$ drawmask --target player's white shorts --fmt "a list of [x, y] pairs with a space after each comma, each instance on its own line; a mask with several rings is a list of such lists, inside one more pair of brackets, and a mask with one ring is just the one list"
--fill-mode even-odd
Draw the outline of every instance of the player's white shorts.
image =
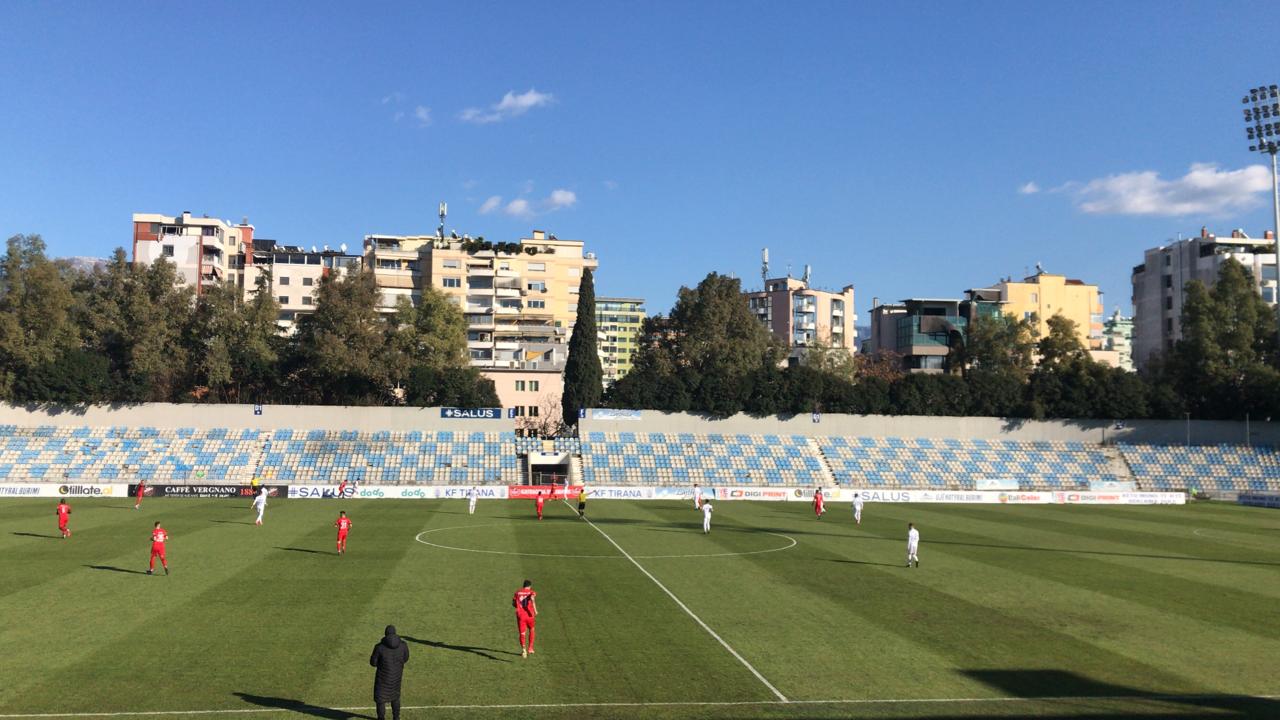
[[918, 545], [917, 543], [908, 543], [908, 556], [913, 556], [917, 555]]

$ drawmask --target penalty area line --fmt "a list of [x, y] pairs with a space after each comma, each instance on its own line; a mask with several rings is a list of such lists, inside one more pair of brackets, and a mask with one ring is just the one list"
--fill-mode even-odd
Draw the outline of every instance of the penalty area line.
[[[1204, 694], [1142, 694], [1126, 695], [1028, 697], [915, 698], [911, 699], [762, 700], [756, 701], [680, 701], [551, 703], [529, 704], [471, 704], [403, 705], [400, 710], [489, 710], [605, 708], [782, 706], [811, 705], [858, 706], [927, 704], [1036, 703], [1111, 702], [1146, 701], [1158, 702], [1277, 700], [1280, 695]], [[0, 719], [9, 720], [48, 718], [138, 717], [244, 714], [255, 713], [293, 713], [314, 714], [314, 710], [323, 709], [346, 712], [375, 710], [373, 706], [324, 707], [300, 703], [299, 707], [271, 707], [199, 710], [112, 712], [85, 712], [0, 714]]]
[[581, 516], [585, 521], [615, 547], [618, 551], [666, 594], [690, 617], [745, 667], [783, 703], [789, 702], [787, 697], [782, 693], [750, 663], [721, 637], [672, 592], [603, 530], [597, 526], [588, 518]]

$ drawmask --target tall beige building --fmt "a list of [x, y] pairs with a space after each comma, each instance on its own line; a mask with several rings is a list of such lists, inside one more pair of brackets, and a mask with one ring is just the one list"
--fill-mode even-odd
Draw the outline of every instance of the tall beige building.
[[799, 362], [806, 348], [819, 344], [855, 352], [857, 347], [856, 314], [854, 303], [854, 287], [848, 284], [838, 292], [813, 289], [807, 280], [789, 277], [765, 279], [764, 290], [743, 292], [753, 314], [768, 327], [772, 334], [790, 350], [789, 362]]
[[468, 348], [473, 366], [488, 369], [562, 369], [567, 356], [567, 341], [576, 318], [578, 293], [583, 270], [599, 265], [593, 253], [584, 252], [583, 241], [560, 240], [538, 230], [516, 243], [491, 243], [463, 238], [370, 235], [365, 238], [366, 261], [374, 270], [382, 296], [383, 308], [390, 311], [401, 296], [416, 302], [425, 286], [434, 287], [450, 297], [464, 313], [468, 327]]

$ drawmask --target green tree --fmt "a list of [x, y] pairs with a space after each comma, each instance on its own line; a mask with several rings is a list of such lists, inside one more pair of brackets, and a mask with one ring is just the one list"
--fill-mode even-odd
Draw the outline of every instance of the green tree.
[[16, 235], [8, 239], [6, 255], [0, 262], [0, 399], [13, 399], [13, 383], [17, 378], [52, 364], [80, 346], [79, 333], [72, 316], [73, 298], [71, 286], [55, 264], [46, 257], [44, 243], [39, 235]]
[[382, 404], [393, 400], [391, 374], [385, 351], [389, 325], [377, 311], [379, 294], [372, 271], [365, 269], [339, 277], [335, 274], [323, 277], [316, 290], [316, 310], [299, 320], [294, 340], [289, 379], [299, 397], [314, 403], [363, 405]]
[[567, 426], [577, 426], [579, 410], [598, 406], [602, 393], [603, 375], [598, 352], [593, 273], [588, 267], [583, 273], [579, 289], [576, 319], [569, 344], [567, 361], [564, 372], [564, 387], [561, 401], [563, 424]]

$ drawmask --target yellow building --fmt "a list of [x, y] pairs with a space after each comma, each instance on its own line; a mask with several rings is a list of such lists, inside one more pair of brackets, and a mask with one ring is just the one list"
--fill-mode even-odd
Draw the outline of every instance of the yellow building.
[[496, 381], [503, 407], [526, 408], [533, 404], [528, 397], [516, 396], [513, 371], [562, 371], [567, 358], [569, 338], [576, 320], [578, 294], [583, 270], [599, 266], [594, 253], [584, 252], [583, 241], [562, 240], [536, 229], [531, 237], [515, 242], [487, 242], [480, 238], [434, 235], [412, 236], [369, 235], [365, 239], [365, 263], [373, 269], [381, 295], [381, 310], [391, 312], [401, 296], [417, 303], [424, 287], [433, 287], [450, 297], [462, 311], [467, 322], [467, 344], [471, 364]]
[[1029, 319], [1034, 315], [1037, 321], [1034, 328], [1040, 338], [1048, 335], [1048, 319], [1059, 314], [1075, 322], [1081, 342], [1090, 350], [1102, 350], [1103, 308], [1097, 286], [1075, 279], [1038, 270], [1036, 274], [1019, 282], [1006, 279], [983, 291], [977, 291], [989, 296], [997, 294], [1001, 311], [1019, 319]]
[[642, 298], [597, 297], [595, 305], [599, 352], [603, 373], [603, 383], [606, 388], [626, 375], [631, 370], [633, 358], [638, 348], [638, 337], [647, 315]]

